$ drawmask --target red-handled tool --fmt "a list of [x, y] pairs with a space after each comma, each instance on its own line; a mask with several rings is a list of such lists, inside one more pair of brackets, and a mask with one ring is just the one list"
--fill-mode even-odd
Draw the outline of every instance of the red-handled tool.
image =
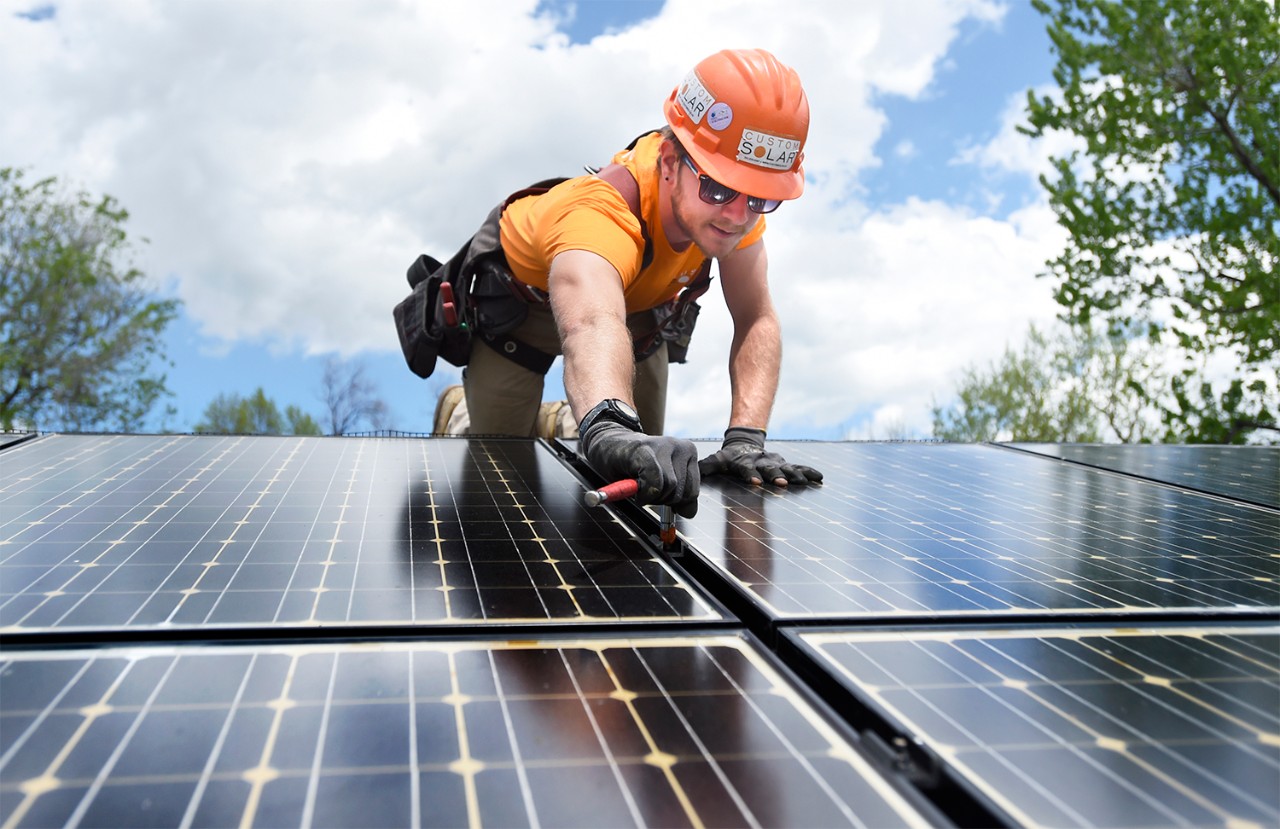
[[[623, 479], [607, 485], [599, 489], [586, 492], [584, 496], [584, 503], [589, 507], [595, 507], [607, 502], [634, 497], [638, 492], [638, 481], [634, 479]], [[658, 505], [658, 513], [660, 521], [659, 539], [666, 549], [675, 544], [677, 534], [673, 508], [668, 505]]]
[[458, 319], [453, 290], [451, 284], [446, 281], [442, 281], [440, 285], [439, 290], [442, 306], [443, 316], [445, 325], [450, 328], [458, 327]]
[[607, 485], [598, 490], [588, 491], [584, 496], [584, 502], [589, 507], [596, 507], [603, 503], [634, 497], [638, 492], [638, 481], [634, 479], [623, 479]]

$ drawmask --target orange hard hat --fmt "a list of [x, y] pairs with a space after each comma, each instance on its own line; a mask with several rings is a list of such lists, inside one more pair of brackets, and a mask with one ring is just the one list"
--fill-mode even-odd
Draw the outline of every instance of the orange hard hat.
[[665, 117], [679, 141], [701, 170], [720, 183], [751, 196], [768, 199], [795, 199], [804, 192], [802, 161], [809, 123], [809, 104], [796, 72], [765, 50], [723, 50], [701, 61], [672, 92], [664, 106]]

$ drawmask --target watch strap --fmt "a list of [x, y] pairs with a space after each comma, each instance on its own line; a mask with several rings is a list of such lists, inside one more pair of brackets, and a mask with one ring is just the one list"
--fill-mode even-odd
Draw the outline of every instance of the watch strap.
[[604, 421], [618, 423], [637, 433], [643, 430], [638, 417], [630, 406], [622, 401], [611, 397], [602, 401], [592, 408], [583, 418], [579, 425], [579, 435], [585, 435], [596, 423]]

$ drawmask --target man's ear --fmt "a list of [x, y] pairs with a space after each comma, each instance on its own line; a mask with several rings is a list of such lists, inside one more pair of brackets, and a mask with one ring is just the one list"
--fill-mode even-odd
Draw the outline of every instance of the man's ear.
[[670, 139], [664, 139], [660, 145], [659, 154], [659, 171], [664, 179], [672, 179], [678, 171], [679, 157], [674, 145]]

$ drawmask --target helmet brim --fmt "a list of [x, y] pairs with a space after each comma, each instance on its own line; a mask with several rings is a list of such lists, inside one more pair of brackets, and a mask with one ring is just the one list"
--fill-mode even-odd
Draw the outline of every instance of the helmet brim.
[[722, 155], [703, 151], [696, 146], [686, 148], [698, 168], [718, 182], [747, 195], [765, 199], [793, 200], [800, 197], [804, 191], [803, 156], [795, 165], [794, 169], [779, 171], [764, 169], [748, 163], [729, 159]]

